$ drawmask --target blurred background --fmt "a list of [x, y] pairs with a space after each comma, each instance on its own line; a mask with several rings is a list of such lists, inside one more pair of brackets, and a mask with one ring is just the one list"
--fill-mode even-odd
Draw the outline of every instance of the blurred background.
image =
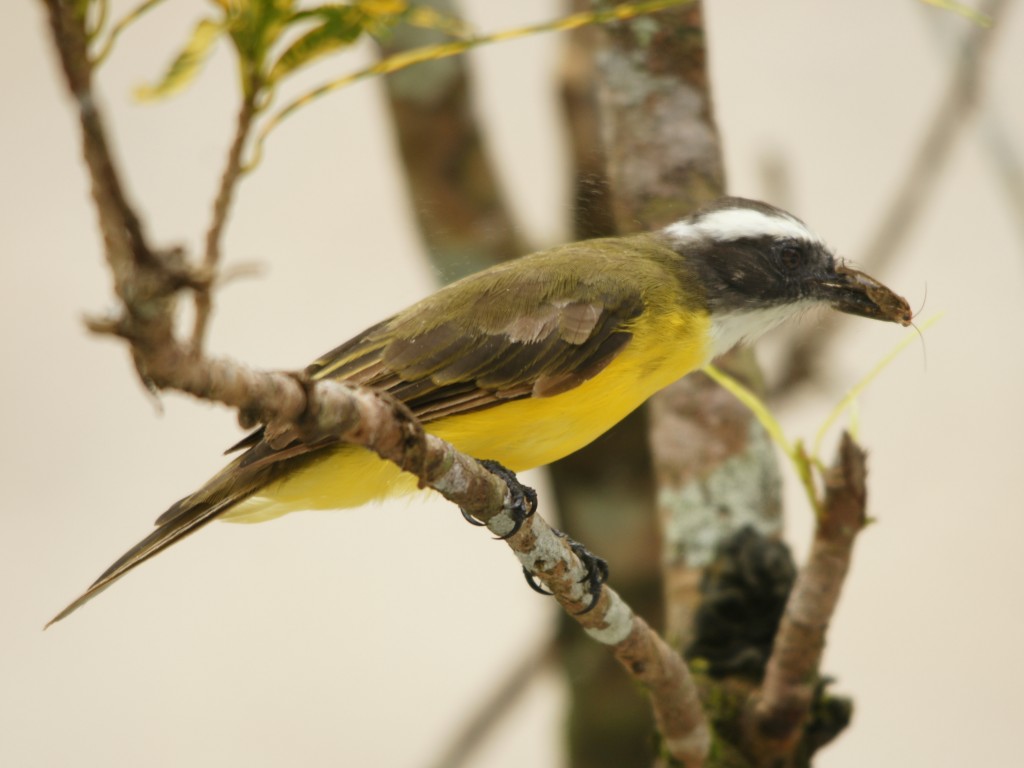
[[[113, 306], [72, 112], [57, 73], [40, 3], [16, 3], [0, 29], [0, 282], [4, 367], [0, 456], [5, 492], [0, 531], [0, 764], [16, 766], [430, 765], [507, 669], [554, 632], [553, 606], [526, 589], [508, 550], [465, 524], [451, 506], [428, 499], [338, 513], [303, 513], [261, 526], [214, 525], [141, 568], [73, 617], [44, 633], [41, 626], [147, 530], [157, 514], [221, 466], [220, 452], [241, 434], [230, 411], [171, 395], [154, 400], [141, 388], [122, 345], [88, 336], [80, 319]], [[923, 208], [880, 278], [941, 321], [884, 373], [861, 400], [857, 425], [870, 454], [870, 515], [829, 639], [824, 668], [857, 703], [853, 726], [818, 757], [818, 766], [1007, 766], [1019, 763], [1021, 664], [1024, 509], [1019, 488], [1024, 380], [1024, 206], [1019, 185], [1024, 123], [1024, 9], [1010, 2], [984, 60], [977, 100], [953, 111], [965, 121], [922, 189]], [[706, 2], [714, 93], [732, 193], [785, 203], [854, 263], [873, 241], [949, 91], [968, 21], [910, 0], [826, 4], [795, 0], [764, 4]], [[298, 114], [270, 138], [262, 168], [243, 182], [224, 245], [227, 264], [263, 264], [263, 276], [233, 284], [217, 295], [210, 347], [256, 366], [294, 368], [430, 291], [436, 280], [422, 254], [377, 81], [344, 90]], [[138, 104], [132, 89], [158, 78], [206, 6], [180, 1], [154, 11], [121, 38], [99, 80], [123, 169], [154, 241], [199, 250], [236, 110], [233, 62], [222, 46], [193, 87], [165, 102]], [[570, 193], [556, 78], [563, 40], [549, 35], [478, 49], [471, 54], [477, 110], [525, 242], [537, 249], [570, 239]], [[825, 379], [788, 394], [778, 415], [790, 436], [813, 436], [832, 404], [909, 330], [853, 321], [829, 344]], [[556, 672], [541, 673], [471, 761], [474, 766], [560, 766], [562, 685]], [[482, 31], [552, 19], [565, 11], [558, 3], [524, 0], [517, 3], [464, 2], [464, 15]], [[787, 478], [787, 530], [798, 557], [806, 550], [812, 520], [793, 478]], [[305, 74], [306, 86], [369, 63], [375, 53], [368, 47]], [[784, 329], [758, 355], [770, 369]], [[542, 472], [526, 478], [545, 492]]]

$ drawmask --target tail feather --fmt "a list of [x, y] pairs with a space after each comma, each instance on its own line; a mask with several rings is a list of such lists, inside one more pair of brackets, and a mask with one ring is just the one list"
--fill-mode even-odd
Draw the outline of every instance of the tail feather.
[[[219, 504], [226, 497], [230, 497], [232, 505], [251, 495], [255, 489], [301, 465], [303, 456], [308, 457], [312, 446], [297, 444], [280, 449], [271, 448], [267, 443], [260, 442], [235, 459], [195, 492], [179, 500], [156, 519], [155, 524], [159, 526], [172, 523], [180, 517], [188, 518], [196, 507]], [[241, 447], [250, 438], [246, 438], [231, 450]], [[261, 434], [257, 432], [249, 437]]]
[[220, 512], [241, 500], [237, 497], [222, 499], [219, 503], [196, 506], [189, 510], [187, 515], [181, 512], [173, 519], [162, 525], [130, 549], [104, 572], [85, 592], [66, 607], [46, 624], [44, 629], [65, 618], [137, 566], [200, 528], [215, 518]]
[[[234, 460], [196, 491], [175, 503], [156, 520], [156, 529], [128, 551], [112, 565], [79, 597], [47, 623], [47, 627], [65, 618], [134, 568], [250, 497], [265, 486], [316, 459], [319, 446], [293, 445], [279, 451], [260, 441]], [[244, 447], [252, 441], [250, 436], [238, 447]]]

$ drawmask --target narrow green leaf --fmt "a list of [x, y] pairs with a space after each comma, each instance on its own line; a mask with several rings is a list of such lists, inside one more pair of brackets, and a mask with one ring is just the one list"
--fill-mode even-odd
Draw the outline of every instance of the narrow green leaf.
[[[915, 336], [908, 334], [877, 362], [844, 396], [824, 421], [819, 429], [814, 444], [813, 455], [816, 459], [820, 456], [821, 446], [828, 431], [844, 411], [854, 406], [858, 397], [863, 393], [871, 382], [903, 352], [909, 345], [915, 341]], [[923, 339], [923, 334], [942, 318], [943, 314], [937, 313], [915, 328], [919, 337]]]
[[395, 16], [406, 12], [409, 8], [409, 3], [405, 0], [357, 0], [355, 6], [368, 17], [377, 18], [391, 16]]
[[797, 474], [810, 504], [816, 515], [820, 514], [821, 503], [814, 479], [812, 463], [806, 452], [802, 441], [798, 440], [793, 444], [787, 439], [780, 425], [768, 407], [758, 396], [729, 374], [709, 363], [702, 370], [717, 383], [729, 392], [747, 407], [783, 452]]
[[295, 0], [230, 0], [225, 9], [225, 17], [232, 40], [247, 70], [262, 72], [269, 51], [278, 40], [295, 14]]
[[216, 41], [225, 30], [224, 23], [210, 19], [205, 19], [199, 22], [187, 44], [171, 64], [161, 81], [154, 85], [142, 85], [135, 90], [135, 97], [141, 100], [152, 100], [167, 97], [184, 89], [196, 76], [208, 57]]
[[252, 155], [244, 166], [244, 172], [252, 171], [261, 160], [264, 144], [269, 134], [295, 112], [327, 94], [370, 77], [391, 73], [422, 62], [436, 60], [461, 54], [477, 46], [522, 38], [541, 33], [572, 30], [587, 25], [622, 21], [674, 7], [691, 6], [696, 0], [643, 0], [606, 9], [577, 13], [549, 22], [507, 30], [399, 52], [363, 69], [319, 86], [298, 97], [272, 115], [263, 126], [255, 141]]
[[364, 31], [368, 17], [352, 6], [325, 6], [309, 10], [295, 15], [296, 20], [304, 21], [315, 17], [319, 22], [307, 32], [294, 41], [280, 56], [270, 69], [269, 81], [273, 83], [297, 69], [331, 52], [349, 45], [359, 38]]
[[978, 26], [985, 28], [992, 26], [993, 22], [992, 18], [984, 13], [976, 10], [954, 0], [922, 0], [924, 3], [958, 15], [970, 21]]

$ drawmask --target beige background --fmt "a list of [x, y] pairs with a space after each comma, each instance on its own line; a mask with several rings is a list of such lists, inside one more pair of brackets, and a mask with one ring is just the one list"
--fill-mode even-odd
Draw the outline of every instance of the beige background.
[[[38, 3], [8, 3], [0, 33], [0, 278], [3, 351], [0, 548], [0, 766], [426, 765], [505, 668], [551, 631], [550, 605], [526, 590], [511, 555], [442, 504], [413, 503], [334, 514], [302, 514], [259, 527], [215, 525], [143, 567], [66, 622], [44, 633], [41, 625], [142, 534], [158, 512], [220, 466], [219, 451], [240, 436], [229, 412], [171, 395], [162, 399], [162, 415], [134, 378], [121, 345], [87, 337], [79, 318], [111, 306], [69, 104], [57, 81]], [[1021, 617], [1022, 539], [1024, 256], [1021, 219], [1011, 217], [975, 123], [950, 160], [897, 265], [879, 275], [944, 322], [900, 358], [861, 401], [860, 428], [871, 453], [871, 511], [880, 521], [863, 536], [828, 646], [826, 667], [857, 700], [856, 725], [820, 758], [820, 766], [1012, 766], [1021, 761], [1024, 622]], [[943, 90], [951, 67], [926, 8], [910, 0], [839, 3], [715, 1], [708, 8], [717, 104], [733, 192], [757, 197], [764, 189], [759, 169], [766, 153], [782, 153], [793, 173], [796, 212], [854, 261], [887, 204]], [[266, 276], [230, 287], [219, 299], [212, 346], [256, 365], [295, 367], [430, 290], [432, 278], [417, 247], [376, 83], [352, 88], [305, 111], [272, 138], [264, 168], [244, 183], [226, 243], [229, 260], [263, 262]], [[133, 193], [157, 242], [198, 245], [234, 109], [231, 64], [223, 49], [188, 93], [156, 106], [134, 104], [129, 89], [160, 71], [204, 4], [175, 2], [127, 34], [103, 74], [103, 93]], [[539, 247], [565, 240], [568, 214], [561, 131], [550, 73], [557, 65], [559, 40], [551, 35], [474, 53], [480, 109], [526, 235]], [[560, 688], [553, 674], [542, 677], [474, 761], [476, 766], [558, 765]], [[855, 321], [833, 346], [828, 389], [800, 392], [779, 415], [792, 435], [811, 435], [833, 401], [906, 332], [894, 327]], [[986, 108], [1020, 150], [1024, 126], [1024, 11], [1017, 2], [1001, 31], [985, 94]], [[467, 2], [483, 30], [550, 18], [559, 4]], [[790, 480], [789, 530], [797, 552], [804, 552], [810, 517]], [[355, 59], [310, 74], [310, 83], [355, 65]]]

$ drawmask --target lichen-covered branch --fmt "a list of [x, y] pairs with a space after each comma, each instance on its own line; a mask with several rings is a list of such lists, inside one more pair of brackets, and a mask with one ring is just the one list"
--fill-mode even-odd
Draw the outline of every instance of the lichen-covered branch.
[[[600, 110], [615, 218], [621, 230], [663, 226], [725, 192], [725, 176], [707, 69], [707, 49], [701, 4], [697, 4], [608, 29], [599, 60]], [[658, 508], [663, 534], [667, 632], [671, 643], [682, 650], [692, 639], [692, 617], [700, 600], [699, 585], [703, 568], [711, 561], [718, 544], [749, 523], [765, 533], [780, 533], [779, 471], [766, 434], [748, 410], [701, 376], [689, 376], [655, 395], [651, 402], [651, 446], [658, 488]], [[740, 350], [723, 362], [736, 374], [755, 385], [760, 377], [750, 352]]]
[[[675, 647], [687, 649], [695, 639], [695, 614], [706, 597], [701, 589], [705, 569], [713, 563], [722, 545], [737, 532], [748, 527], [771, 539], [782, 535], [781, 481], [771, 439], [746, 407], [703, 373], [689, 376], [651, 402], [650, 438], [654, 449], [659, 512], [665, 533], [663, 559], [666, 601], [666, 635]], [[732, 372], [750, 383], [758, 374], [752, 356], [733, 353], [718, 363], [729, 365]]]
[[[659, 630], [663, 609], [659, 540], [651, 478], [651, 457], [647, 442], [646, 408], [631, 414], [595, 442], [550, 466], [561, 521], [568, 529], [597, 550], [613, 564], [617, 587], [635, 609]], [[658, 728], [647, 700], [611, 658], [599, 658], [569, 622], [561, 621], [558, 644], [568, 680], [567, 746], [569, 762], [599, 768], [616, 768], [625, 764], [651, 764], [658, 756], [650, 734]], [[561, 96], [569, 142], [569, 171], [572, 188], [573, 240], [615, 235], [598, 103], [599, 73], [596, 53], [605, 45], [604, 29], [580, 28], [565, 35], [565, 48], [561, 65]], [[572, 12], [582, 12], [592, 6], [589, 0], [573, 0]]]
[[652, 229], [669, 224], [724, 193], [725, 182], [720, 143], [712, 109], [702, 3], [693, 4], [606, 28], [598, 68], [600, 116], [612, 201], [612, 210], [619, 233]]
[[690, 768], [703, 766], [711, 741], [710, 731], [702, 709], [696, 685], [682, 658], [628, 606], [614, 590], [606, 586], [594, 608], [586, 612], [588, 594], [580, 583], [586, 576], [575, 557], [566, 558], [565, 538], [553, 532], [541, 517], [535, 516], [528, 519], [519, 532], [507, 540], [526, 569], [540, 578], [566, 610], [593, 639], [610, 647], [616, 658], [631, 676], [647, 690], [666, 751], [675, 759]]

